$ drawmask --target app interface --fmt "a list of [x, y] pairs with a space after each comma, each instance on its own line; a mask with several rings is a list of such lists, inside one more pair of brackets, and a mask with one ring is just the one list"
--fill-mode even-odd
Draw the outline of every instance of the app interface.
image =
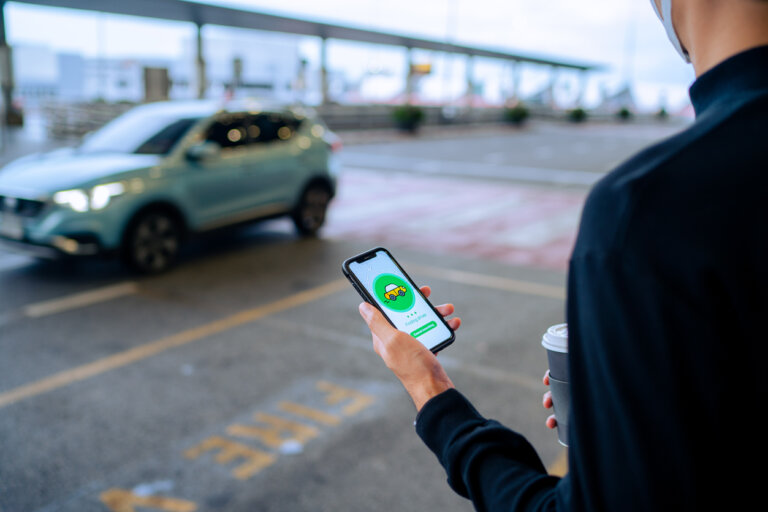
[[394, 324], [397, 329], [410, 334], [430, 349], [450, 338], [451, 332], [429, 306], [422, 296], [416, 292], [397, 266], [385, 252], [379, 251], [374, 258], [361, 262], [354, 262], [350, 264], [350, 269], [360, 281], [365, 288], [374, 298]]

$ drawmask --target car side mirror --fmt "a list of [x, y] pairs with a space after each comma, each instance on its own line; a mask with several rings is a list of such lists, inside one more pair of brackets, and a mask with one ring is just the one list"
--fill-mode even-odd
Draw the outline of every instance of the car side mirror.
[[216, 142], [208, 141], [203, 141], [205, 142], [198, 143], [188, 148], [186, 152], [186, 158], [191, 161], [198, 162], [215, 158], [221, 153], [221, 147]]

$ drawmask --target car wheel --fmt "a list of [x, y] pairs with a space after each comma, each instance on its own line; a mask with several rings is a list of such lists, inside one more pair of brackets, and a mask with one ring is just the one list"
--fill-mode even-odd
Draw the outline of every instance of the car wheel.
[[315, 236], [325, 221], [327, 208], [331, 198], [331, 194], [325, 186], [321, 185], [312, 185], [306, 189], [293, 215], [293, 220], [297, 230], [301, 235], [308, 236]]
[[399, 290], [398, 293], [398, 295], [403, 296], [405, 295], [405, 292], [401, 290]]
[[175, 261], [179, 251], [181, 240], [181, 229], [178, 220], [170, 214], [162, 211], [149, 211], [136, 218], [126, 234], [123, 250], [124, 260], [130, 267], [140, 272], [150, 274], [159, 273], [168, 269]]

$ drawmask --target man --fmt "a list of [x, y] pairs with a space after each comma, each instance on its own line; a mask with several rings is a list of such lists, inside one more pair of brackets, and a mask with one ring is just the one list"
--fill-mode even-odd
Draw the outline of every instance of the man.
[[[654, 6], [680, 56], [693, 64], [698, 78], [689, 91], [698, 119], [689, 129], [636, 155], [596, 184], [585, 205], [577, 242], [570, 261], [567, 312], [569, 328], [571, 391], [569, 474], [561, 480], [550, 476], [525, 438], [480, 415], [454, 387], [436, 358], [413, 338], [392, 328], [374, 307], [362, 303], [359, 310], [373, 332], [374, 348], [401, 381], [419, 409], [416, 430], [446, 469], [452, 489], [471, 500], [478, 510], [564, 510], [585, 511], [740, 510], [760, 506], [767, 458], [763, 425], [749, 418], [768, 401], [768, 338], [764, 324], [768, 317], [768, 0], [655, 0]], [[453, 313], [450, 304], [440, 312]]]

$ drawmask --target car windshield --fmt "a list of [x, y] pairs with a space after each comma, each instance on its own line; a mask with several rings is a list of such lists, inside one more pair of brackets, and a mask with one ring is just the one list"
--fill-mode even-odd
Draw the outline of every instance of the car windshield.
[[121, 153], [154, 154], [163, 155], [168, 153], [189, 129], [200, 118], [181, 118], [174, 116], [155, 114], [149, 114], [139, 109], [125, 114], [112, 121], [86, 138], [78, 151], [88, 153], [114, 152]]

